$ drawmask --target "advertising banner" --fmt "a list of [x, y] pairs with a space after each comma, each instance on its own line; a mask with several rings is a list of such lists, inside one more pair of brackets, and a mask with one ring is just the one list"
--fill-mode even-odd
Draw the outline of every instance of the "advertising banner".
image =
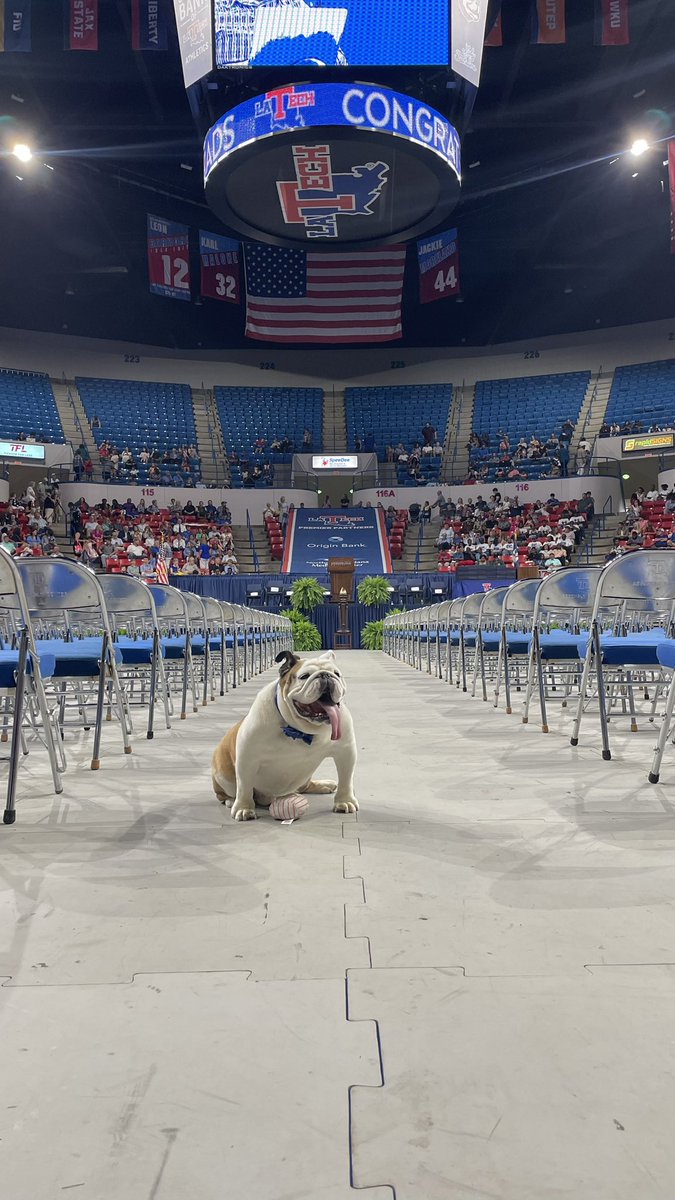
[[167, 50], [167, 6], [168, 0], [132, 0], [132, 48], [137, 51]]
[[417, 245], [420, 282], [420, 303], [425, 303], [458, 295], [460, 291], [459, 259], [457, 233], [456, 228], [435, 236], [418, 241]]
[[451, 9], [451, 66], [455, 72], [476, 86], [479, 85], [488, 6], [488, 0], [452, 0]]
[[200, 230], [201, 295], [206, 298], [238, 304], [240, 300], [240, 242], [223, 236]]
[[327, 572], [328, 559], [335, 557], [354, 558], [356, 573], [379, 573], [392, 571], [383, 510], [374, 508], [365, 509], [294, 509], [289, 516], [282, 568], [284, 572], [294, 571], [303, 573]]
[[170, 298], [190, 301], [191, 296], [190, 289], [189, 232], [187, 226], [148, 214], [147, 219], [147, 243], [149, 282], [150, 291], [154, 294]]
[[174, 0], [174, 7], [184, 81], [186, 88], [197, 82], [213, 69], [213, 7], [212, 0]]
[[68, 45], [70, 50], [97, 51], [99, 47], [98, 40], [98, 0], [69, 0], [68, 13]]

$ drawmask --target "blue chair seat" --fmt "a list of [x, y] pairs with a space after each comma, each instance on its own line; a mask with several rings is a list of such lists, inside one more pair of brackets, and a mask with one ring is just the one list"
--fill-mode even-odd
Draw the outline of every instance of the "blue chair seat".
[[[52, 678], [64, 678], [75, 677], [90, 678], [99, 674], [102, 648], [102, 638], [91, 637], [68, 642], [53, 639], [37, 640], [37, 647], [42, 661], [43, 655], [52, 655], [55, 660]], [[115, 645], [114, 656], [117, 664], [122, 662], [122, 651]]]
[[507, 646], [509, 655], [525, 655], [529, 653], [531, 638], [531, 634], [518, 631], [507, 631]]
[[[0, 686], [4, 689], [15, 689], [15, 680], [14, 675], [19, 659], [19, 651], [11, 649], [0, 650]], [[40, 672], [43, 679], [53, 677], [55, 666], [55, 656], [42, 650], [39, 654], [40, 662]], [[30, 653], [27, 658], [27, 674], [33, 675], [33, 663]]]
[[[120, 648], [123, 665], [147, 665], [151, 664], [153, 642], [152, 638], [143, 638], [135, 639], [127, 637], [120, 637], [115, 644]], [[160, 644], [160, 653], [165, 657], [165, 648]]]
[[540, 635], [540, 642], [542, 659], [561, 660], [565, 659], [578, 660], [584, 657], [586, 640], [584, 637], [562, 630], [558, 630], [552, 633]]
[[[657, 628], [640, 633], [619, 637], [612, 635], [601, 635], [602, 664], [612, 666], [659, 666], [658, 649], [665, 639], [665, 631]], [[584, 635], [580, 640], [581, 652], [585, 657], [588, 641], [588, 635]]]
[[482, 632], [482, 641], [484, 649], [491, 651], [498, 651], [501, 638], [501, 633], [498, 631], [486, 631], [488, 630]]
[[185, 635], [175, 635], [177, 636], [161, 637], [161, 643], [166, 659], [179, 660], [185, 658], [186, 643], [186, 639]]
[[675, 666], [675, 640], [671, 639], [664, 639], [657, 647], [657, 657], [660, 665], [673, 669]]

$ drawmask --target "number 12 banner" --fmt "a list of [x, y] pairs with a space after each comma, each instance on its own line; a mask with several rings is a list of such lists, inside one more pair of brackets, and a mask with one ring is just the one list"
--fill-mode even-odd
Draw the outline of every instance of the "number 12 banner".
[[420, 278], [420, 302], [424, 304], [436, 300], [458, 295], [460, 291], [458, 242], [456, 228], [417, 242]]
[[202, 297], [238, 304], [240, 300], [240, 246], [238, 241], [219, 235], [200, 230], [201, 291]]
[[147, 248], [150, 292], [169, 298], [191, 300], [190, 283], [189, 231], [187, 226], [147, 214]]

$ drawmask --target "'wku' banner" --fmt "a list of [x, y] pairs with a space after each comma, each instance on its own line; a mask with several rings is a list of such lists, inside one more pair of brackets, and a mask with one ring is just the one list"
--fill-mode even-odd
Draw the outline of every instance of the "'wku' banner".
[[596, 39], [600, 45], [607, 46], [626, 45], [630, 42], [629, 29], [629, 0], [597, 0], [598, 7], [597, 14], [597, 30]]
[[98, 42], [98, 0], [68, 0], [68, 45], [70, 50], [96, 51], [99, 47]]
[[561, 44], [566, 42], [565, 0], [533, 0], [532, 17], [532, 36], [531, 40], [533, 44]]
[[167, 0], [132, 0], [132, 48], [137, 51], [167, 50]]
[[675, 254], [675, 139], [671, 139], [668, 144], [669, 187], [670, 193], [671, 217], [671, 253]]
[[459, 262], [457, 228], [444, 233], [418, 241], [417, 246], [420, 277], [420, 303], [426, 303], [445, 298], [458, 295], [460, 291]]
[[8, 52], [31, 52], [31, 0], [0, 0], [0, 50]]
[[240, 300], [240, 247], [237, 241], [229, 238], [200, 230], [201, 292], [202, 297], [238, 304]]
[[670, 186], [670, 253], [675, 255], [675, 138], [671, 138], [668, 144], [668, 178]]
[[187, 226], [147, 214], [147, 242], [149, 281], [149, 288], [152, 293], [169, 298], [191, 300], [190, 285], [189, 232]]

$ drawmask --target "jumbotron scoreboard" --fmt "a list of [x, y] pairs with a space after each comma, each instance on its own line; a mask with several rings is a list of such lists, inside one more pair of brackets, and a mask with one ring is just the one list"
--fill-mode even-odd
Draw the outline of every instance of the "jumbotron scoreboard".
[[226, 227], [244, 238], [286, 247], [341, 251], [399, 243], [443, 227], [459, 198], [461, 177], [460, 117], [469, 110], [478, 80], [489, 0], [381, 0], [174, 0], [185, 82], [204, 122], [215, 115], [204, 137], [204, 183], [207, 202]]

